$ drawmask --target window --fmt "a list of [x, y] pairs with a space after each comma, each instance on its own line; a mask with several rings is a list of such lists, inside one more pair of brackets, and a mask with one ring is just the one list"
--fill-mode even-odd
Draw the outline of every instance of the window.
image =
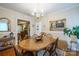
[[9, 23], [8, 19], [4, 18], [1, 18], [0, 21], [0, 31], [9, 31]]
[[5, 23], [1, 23], [0, 21], [0, 31], [8, 31], [8, 25]]

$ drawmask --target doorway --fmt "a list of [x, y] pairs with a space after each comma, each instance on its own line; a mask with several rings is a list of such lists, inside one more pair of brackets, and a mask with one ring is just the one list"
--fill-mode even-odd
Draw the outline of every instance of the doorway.
[[[19, 42], [20, 41], [24, 39], [24, 37], [28, 38], [29, 36], [30, 38], [30, 21], [22, 20], [18, 19], [17, 24], [18, 37]], [[26, 36], [27, 36], [28, 37], [26, 37]]]

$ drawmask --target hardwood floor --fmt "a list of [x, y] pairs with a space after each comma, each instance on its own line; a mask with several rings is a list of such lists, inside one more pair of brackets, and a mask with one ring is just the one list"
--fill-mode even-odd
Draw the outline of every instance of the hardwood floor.
[[7, 50], [0, 51], [0, 56], [16, 56], [14, 48], [9, 48], [11, 49], [5, 49]]

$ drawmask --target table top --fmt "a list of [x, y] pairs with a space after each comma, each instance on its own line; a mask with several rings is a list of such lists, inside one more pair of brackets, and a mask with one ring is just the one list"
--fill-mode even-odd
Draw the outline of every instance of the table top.
[[54, 39], [45, 38], [43, 39], [41, 40], [43, 41], [36, 42], [36, 40], [34, 39], [26, 39], [20, 42], [19, 46], [23, 49], [31, 51], [37, 51], [46, 47], [50, 44], [54, 42], [56, 40]]

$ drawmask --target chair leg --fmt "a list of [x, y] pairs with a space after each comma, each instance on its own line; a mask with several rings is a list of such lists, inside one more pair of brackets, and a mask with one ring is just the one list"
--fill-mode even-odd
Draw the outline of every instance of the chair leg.
[[43, 55], [44, 57], [46, 53], [46, 50]]
[[57, 52], [55, 52], [56, 56], [58, 56]]
[[34, 52], [33, 51], [34, 56], [39, 56], [37, 55], [38, 51]]

